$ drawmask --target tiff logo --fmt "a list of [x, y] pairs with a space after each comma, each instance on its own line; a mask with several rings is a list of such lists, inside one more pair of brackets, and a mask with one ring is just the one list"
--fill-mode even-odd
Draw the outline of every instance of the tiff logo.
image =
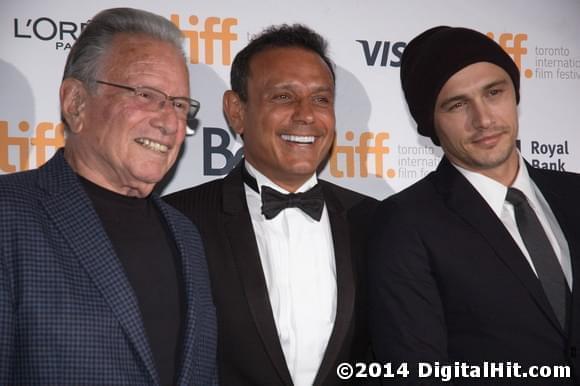
[[[334, 177], [340, 178], [344, 177], [355, 178], [356, 162], [358, 158], [359, 172], [359, 177], [368, 177], [369, 173], [368, 162], [370, 156], [374, 157], [374, 169], [371, 173], [378, 178], [388, 177], [393, 178], [396, 174], [393, 168], [384, 169], [384, 156], [390, 153], [390, 148], [383, 143], [390, 138], [389, 132], [381, 132], [377, 133], [369, 132], [363, 132], [359, 136], [357, 145], [349, 144], [338, 144], [337, 139], [330, 159], [330, 174]], [[349, 142], [355, 141], [355, 132], [348, 130], [345, 134], [345, 139]]]
[[[376, 66], [380, 53], [380, 66], [384, 67], [388, 66], [393, 67], [400, 67], [400, 61], [403, 51], [406, 46], [406, 42], [396, 42], [392, 43], [389, 41], [375, 41], [373, 44], [372, 49], [369, 41], [365, 40], [355, 40], [361, 44], [366, 62], [368, 66]], [[389, 60], [389, 56], [393, 57], [394, 55], [395, 60]]]
[[[49, 122], [40, 122], [36, 127], [32, 136], [9, 136], [9, 125], [7, 121], [0, 121], [0, 171], [7, 173], [28, 170], [30, 167], [35, 168], [40, 166], [46, 162], [46, 150], [48, 146], [57, 149], [64, 146], [65, 141], [64, 134], [64, 127], [62, 123], [56, 124]], [[26, 133], [30, 131], [31, 127], [30, 123], [26, 121], [22, 121], [18, 123], [18, 128], [21, 132]], [[32, 146], [36, 151], [36, 165], [29, 165], [29, 156]], [[18, 160], [17, 166], [11, 163], [9, 157], [10, 150], [16, 151]], [[47, 132], [54, 132], [53, 137], [47, 137]]]
[[497, 42], [513, 59], [520, 71], [523, 71], [525, 76], [529, 78], [532, 74], [531, 69], [522, 70], [522, 57], [527, 54], [527, 48], [522, 44], [528, 40], [528, 35], [523, 33], [516, 34], [508, 33], [503, 33], [498, 35], [497, 40], [495, 34], [492, 32], [488, 32], [487, 36], [497, 41]]
[[[204, 64], [214, 64], [215, 59], [214, 46], [214, 42], [219, 41], [221, 45], [221, 64], [226, 65], [230, 65], [232, 60], [231, 49], [231, 42], [238, 40], [238, 34], [231, 32], [231, 28], [239, 23], [236, 18], [227, 18], [221, 19], [217, 17], [209, 17], [205, 19], [203, 31], [198, 31], [194, 29], [187, 29], [187, 27], [182, 27], [180, 23], [180, 15], [172, 14], [170, 19], [182, 32], [189, 43], [190, 63], [195, 64], [200, 63], [200, 41], [203, 41], [204, 49]], [[197, 16], [193, 15], [188, 18], [189, 25], [196, 27], [200, 20]], [[219, 26], [219, 31], [214, 30], [216, 26]]]

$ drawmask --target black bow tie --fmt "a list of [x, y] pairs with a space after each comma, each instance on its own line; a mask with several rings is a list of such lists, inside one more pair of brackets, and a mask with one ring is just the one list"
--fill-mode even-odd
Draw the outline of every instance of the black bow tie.
[[[262, 213], [268, 220], [272, 219], [278, 215], [283, 209], [295, 207], [300, 209], [316, 221], [320, 221], [323, 212], [324, 202], [322, 192], [319, 184], [307, 191], [302, 193], [293, 193], [285, 194], [277, 191], [267, 186], [261, 186]], [[258, 192], [257, 182], [254, 177], [250, 175], [243, 166], [242, 170], [244, 182], [255, 191]]]
[[284, 209], [292, 207], [299, 208], [316, 221], [320, 221], [322, 215], [324, 203], [321, 189], [319, 185], [316, 185], [308, 191], [301, 193], [291, 193], [287, 194], [281, 193], [267, 186], [261, 186], [262, 209], [262, 213], [267, 219], [271, 219], [275, 217]]

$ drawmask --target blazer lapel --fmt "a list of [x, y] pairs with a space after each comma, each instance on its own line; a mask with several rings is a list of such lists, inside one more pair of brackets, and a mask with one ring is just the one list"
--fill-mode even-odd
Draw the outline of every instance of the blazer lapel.
[[58, 229], [65, 238], [96, 287], [106, 301], [142, 360], [152, 379], [159, 382], [152, 355], [143, 326], [137, 301], [129, 282], [98, 217], [75, 174], [65, 161], [61, 150], [50, 160], [40, 172], [39, 184], [49, 193], [42, 204]]
[[241, 170], [242, 162], [224, 178], [223, 189], [223, 206], [225, 214], [225, 231], [230, 243], [235, 263], [239, 272], [250, 310], [264, 346], [284, 385], [292, 385], [292, 381], [279, 340], [272, 311], [254, 232], [246, 202]]
[[337, 284], [337, 306], [334, 326], [318, 372], [314, 382], [315, 385], [321, 384], [332, 373], [336, 371], [335, 366], [338, 356], [343, 345], [353, 318], [356, 290], [356, 280], [354, 272], [354, 264], [351, 254], [351, 248], [347, 215], [345, 210], [330, 188], [322, 184], [325, 202], [328, 212], [331, 228], [336, 266]]
[[451, 164], [444, 156], [435, 174], [436, 178], [436, 185], [446, 199], [447, 205], [475, 229], [483, 237], [498, 256], [527, 290], [541, 310], [559, 331], [563, 332], [539, 282], [525, 257], [501, 221], [487, 204], [481, 196], [473, 187]]

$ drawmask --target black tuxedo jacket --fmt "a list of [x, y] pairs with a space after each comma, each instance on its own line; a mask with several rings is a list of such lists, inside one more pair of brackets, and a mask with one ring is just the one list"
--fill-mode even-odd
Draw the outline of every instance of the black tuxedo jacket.
[[[574, 289], [568, 309], [567, 332], [561, 328], [545, 296], [541, 285], [524, 256], [500, 220], [470, 183], [444, 158], [436, 171], [406, 190], [383, 201], [377, 211], [369, 249], [369, 295], [371, 336], [376, 355], [383, 361], [408, 361], [410, 371], [416, 361], [517, 362], [522, 365], [570, 365], [575, 381], [579, 381], [580, 360], [577, 351], [580, 346], [580, 214], [580, 175], [535, 169], [527, 165], [530, 176], [547, 200], [565, 235], [570, 249]], [[483, 384], [531, 384], [552, 385], [574, 384], [572, 379], [482, 379]]]
[[[293, 385], [279, 340], [270, 304], [256, 241], [246, 201], [241, 170], [243, 161], [223, 179], [217, 180], [167, 196], [166, 201], [184, 213], [198, 226], [204, 243], [218, 319], [218, 365], [221, 384], [229, 386], [240, 385]], [[315, 379], [314, 385], [337, 385], [341, 383], [336, 375], [336, 364], [346, 361], [364, 360], [369, 351], [369, 342], [367, 333], [365, 285], [361, 285], [365, 268], [363, 260], [367, 226], [377, 202], [375, 200], [324, 181], [320, 181], [330, 220], [336, 263], [337, 287], [337, 312], [334, 327], [322, 362]]]

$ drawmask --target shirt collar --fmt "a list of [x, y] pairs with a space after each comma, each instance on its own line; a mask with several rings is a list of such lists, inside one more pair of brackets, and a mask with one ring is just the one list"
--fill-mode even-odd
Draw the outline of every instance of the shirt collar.
[[[246, 159], [245, 162], [245, 166], [248, 173], [256, 179], [258, 187], [261, 194], [261, 186], [267, 186], [280, 192], [286, 194], [291, 193], [270, 180], [270, 179], [260, 172]], [[307, 191], [313, 187], [317, 184], [317, 177], [315, 172], [307, 181], [296, 190], [296, 193], [303, 192]]]
[[[501, 213], [504, 205], [507, 192], [507, 187], [495, 180], [480, 173], [468, 170], [452, 163], [452, 164], [472, 185], [484, 199], [498, 217], [501, 217]], [[518, 151], [519, 162], [518, 172], [512, 186], [522, 191], [531, 202], [533, 206], [537, 206], [537, 200], [533, 183], [529, 176], [525, 162], [521, 154]]]

